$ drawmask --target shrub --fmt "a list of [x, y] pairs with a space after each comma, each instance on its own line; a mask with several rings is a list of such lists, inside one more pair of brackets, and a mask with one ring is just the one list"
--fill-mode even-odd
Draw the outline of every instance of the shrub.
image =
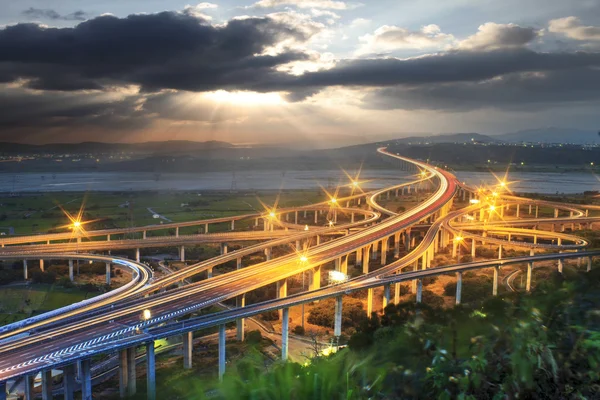
[[247, 333], [245, 337], [245, 342], [249, 344], [259, 344], [262, 340], [262, 335], [260, 331], [258, 330], [254, 330], [247, 332]]
[[302, 325], [298, 325], [294, 327], [293, 332], [295, 334], [300, 335], [304, 335], [305, 333], [305, 329]]
[[[325, 327], [334, 327], [335, 299], [330, 298], [328, 299], [322, 300], [311, 309], [307, 319], [309, 323]], [[342, 323], [344, 327], [355, 327], [368, 318], [363, 307], [362, 301], [349, 297], [344, 297], [342, 312]]]

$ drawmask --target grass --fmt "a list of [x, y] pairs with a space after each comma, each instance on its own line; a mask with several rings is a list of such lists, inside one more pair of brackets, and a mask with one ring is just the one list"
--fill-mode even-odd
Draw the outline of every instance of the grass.
[[4, 325], [10, 323], [26, 318], [32, 315], [49, 311], [92, 297], [97, 294], [83, 291], [77, 288], [71, 288], [67, 289], [57, 285], [43, 284], [32, 284], [28, 286], [21, 286], [7, 287], [2, 290], [2, 297], [0, 297], [0, 325]]
[[[136, 226], [159, 224], [162, 220], [154, 218], [149, 209], [175, 222], [222, 217], [263, 211], [261, 201], [268, 205], [274, 204], [277, 200], [278, 195], [272, 192], [256, 193], [238, 193], [234, 194], [214, 192], [204, 193], [200, 196], [195, 192], [178, 192], [168, 193], [146, 192], [132, 192], [116, 193], [94, 192], [89, 193], [74, 192], [70, 193], [47, 193], [27, 195], [19, 197], [0, 197], [0, 226], [14, 228], [16, 234], [27, 234], [43, 232], [67, 225], [69, 221], [58, 206], [62, 206], [71, 214], [77, 214], [82, 204], [85, 204], [84, 220], [99, 219], [87, 229], [98, 229], [116, 227], [127, 227], [131, 222]], [[324, 193], [316, 190], [299, 190], [280, 193], [279, 207], [286, 207], [309, 204], [324, 200]], [[182, 233], [197, 233], [197, 228], [188, 231], [182, 229]], [[219, 227], [215, 227], [214, 231], [220, 231]], [[127, 201], [132, 207], [125, 206]]]

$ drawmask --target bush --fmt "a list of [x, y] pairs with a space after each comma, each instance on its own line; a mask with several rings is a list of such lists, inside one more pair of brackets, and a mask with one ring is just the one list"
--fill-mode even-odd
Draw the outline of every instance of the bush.
[[42, 272], [41, 270], [37, 270], [32, 273], [32, 277], [31, 278], [34, 283], [46, 283], [51, 284], [55, 283], [56, 279], [56, 274], [53, 272]]
[[277, 310], [273, 310], [261, 314], [262, 319], [266, 321], [275, 321], [279, 319], [279, 314]]
[[249, 344], [255, 344], [253, 345], [259, 344], [262, 340], [262, 335], [260, 331], [258, 330], [254, 330], [247, 332], [247, 333], [245, 337], [245, 342]]
[[302, 325], [298, 325], [294, 327], [293, 332], [295, 334], [300, 335], [304, 335], [305, 333], [305, 329]]
[[[483, 275], [479, 275], [473, 276], [464, 274], [463, 278], [461, 294], [461, 302], [469, 302], [486, 299], [492, 293], [492, 282], [490, 277]], [[444, 294], [448, 296], [456, 296], [456, 281], [452, 281], [444, 286]]]
[[75, 284], [72, 282], [71, 281], [69, 277], [65, 276], [66, 277], [62, 277], [58, 280], [57, 284], [65, 288], [70, 288], [75, 287]]
[[435, 283], [438, 279], [438, 277], [436, 276], [429, 276], [431, 277], [427, 277], [423, 278], [422, 283], [424, 287]]

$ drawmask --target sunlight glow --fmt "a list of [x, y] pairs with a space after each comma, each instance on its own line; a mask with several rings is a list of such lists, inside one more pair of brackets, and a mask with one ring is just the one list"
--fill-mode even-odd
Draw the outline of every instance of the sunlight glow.
[[263, 93], [244, 91], [235, 91], [231, 92], [223, 90], [219, 90], [217, 91], [204, 93], [202, 96], [210, 100], [220, 103], [226, 103], [238, 105], [246, 105], [250, 106], [265, 105], [274, 105], [283, 104], [284, 101], [278, 93]]

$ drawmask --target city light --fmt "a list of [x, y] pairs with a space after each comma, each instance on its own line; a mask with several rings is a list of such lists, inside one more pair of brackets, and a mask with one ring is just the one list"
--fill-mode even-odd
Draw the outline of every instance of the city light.
[[359, 186], [359, 182], [357, 181], [353, 181], [352, 184], [354, 187], [358, 187]]
[[304, 230], [307, 231], [309, 230], [309, 226], [307, 225], [305, 225]]
[[505, 181], [501, 181], [500, 184], [501, 187], [506, 187], [506, 182]]
[[272, 219], [273, 218], [276, 216], [276, 213], [272, 211], [269, 213], [269, 215]]
[[77, 228], [81, 227], [81, 222], [79, 221], [74, 221], [73, 223], [73, 227]]
[[329, 271], [329, 283], [333, 285], [343, 283], [347, 281], [348, 280], [348, 276], [342, 272], [341, 271], [331, 270], [333, 271]]
[[145, 320], [149, 320], [151, 317], [151, 313], [149, 309], [145, 309], [143, 312], [143, 319]]
[[489, 210], [493, 212], [494, 210], [495, 212], [495, 206], [493, 205], [492, 204], [489, 208]]
[[494, 191], [492, 194], [495, 198], [496, 197], [498, 196], [498, 193]]
[[337, 199], [334, 197], [330, 199], [331, 203], [336, 204], [337, 203]]
[[470, 199], [470, 203], [473, 204], [479, 204], [480, 202], [480, 200], [478, 199], [472, 198], [474, 199]]
[[329, 221], [328, 223], [329, 227], [333, 227], [334, 226], [334, 222], [333, 221]]
[[453, 239], [457, 242], [461, 242], [463, 239], [463, 237], [459, 236], [457, 236]]
[[300, 260], [303, 264], [304, 263], [308, 261], [308, 258], [305, 256], [303, 254], [300, 258]]

